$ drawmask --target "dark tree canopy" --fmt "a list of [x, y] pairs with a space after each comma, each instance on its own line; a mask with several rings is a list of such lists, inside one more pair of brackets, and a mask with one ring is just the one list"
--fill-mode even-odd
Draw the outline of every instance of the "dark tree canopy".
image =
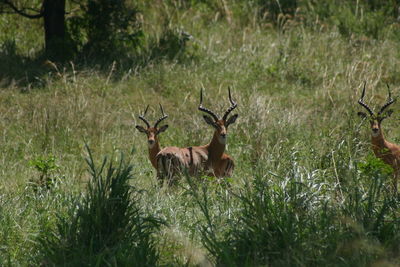
[[[43, 19], [45, 47], [46, 56], [53, 60], [69, 60], [78, 50], [78, 46], [86, 55], [106, 56], [114, 53], [120, 53], [127, 49], [135, 49], [142, 34], [140, 24], [137, 19], [137, 8], [131, 4], [127, 4], [127, 0], [84, 0], [80, 1], [68, 0], [40, 0], [32, 2], [28, 1], [6, 0], [0, 0], [0, 13], [9, 13], [19, 15], [29, 19]], [[74, 13], [67, 20], [66, 16], [67, 12], [66, 7], [67, 4]]]

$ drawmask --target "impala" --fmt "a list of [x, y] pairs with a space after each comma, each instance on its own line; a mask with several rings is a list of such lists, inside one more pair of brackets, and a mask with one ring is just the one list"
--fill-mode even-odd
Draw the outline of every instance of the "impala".
[[200, 103], [198, 109], [201, 111], [211, 115], [211, 117], [207, 115], [203, 115], [205, 122], [210, 125], [215, 129], [211, 142], [203, 147], [208, 153], [208, 159], [206, 163], [205, 170], [211, 170], [214, 175], [218, 177], [231, 176], [234, 168], [234, 161], [228, 154], [224, 153], [226, 144], [228, 126], [234, 123], [238, 117], [238, 113], [228, 118], [229, 114], [237, 107], [237, 103], [234, 101], [232, 99], [230, 87], [228, 87], [229, 100], [231, 105], [229, 107], [221, 118], [213, 112], [202, 105], [202, 89], [200, 95]]
[[178, 172], [187, 171], [189, 175], [197, 175], [200, 171], [204, 171], [208, 174], [218, 177], [231, 176], [234, 168], [234, 161], [230, 156], [224, 153], [226, 143], [228, 126], [236, 121], [238, 115], [236, 114], [232, 116], [228, 119], [228, 115], [237, 107], [237, 103], [232, 100], [231, 93], [229, 87], [229, 100], [231, 104], [221, 119], [219, 116], [210, 110], [202, 106], [202, 89], [200, 93], [200, 104], [198, 108], [199, 110], [207, 113], [212, 116], [204, 115], [203, 117], [207, 124], [209, 124], [215, 128], [215, 131], [212, 139], [210, 143], [206, 145], [183, 148], [173, 147], [167, 147], [161, 150], [157, 156], [159, 175], [162, 179], [166, 178], [168, 181], [172, 181], [172, 179]]
[[148, 148], [149, 154], [149, 158], [154, 168], [157, 169], [157, 164], [156, 155], [161, 151], [160, 147], [158, 137], [159, 134], [165, 131], [168, 127], [168, 125], [164, 125], [159, 128], [158, 129], [158, 124], [162, 121], [168, 117], [168, 115], [165, 115], [164, 112], [162, 105], [160, 103], [160, 107], [162, 115], [155, 123], [153, 127], [151, 127], [149, 122], [148, 121], [145, 117], [146, 114], [149, 107], [149, 104], [146, 108], [143, 114], [139, 115], [139, 119], [143, 121], [146, 125], [146, 128], [143, 127], [139, 125], [136, 125], [136, 129], [143, 133], [147, 135]]
[[[391, 166], [394, 170], [393, 181], [393, 186], [395, 191], [397, 191], [397, 178], [400, 172], [400, 146], [389, 142], [385, 138], [382, 129], [381, 124], [384, 119], [389, 118], [393, 111], [392, 109], [387, 110], [388, 107], [396, 101], [391, 96], [389, 85], [387, 85], [388, 89], [388, 99], [386, 103], [382, 106], [376, 115], [368, 105], [364, 101], [366, 83], [364, 83], [361, 97], [358, 101], [359, 104], [366, 109], [369, 115], [370, 127], [371, 125], [372, 144], [372, 148], [374, 152], [375, 156], [381, 159], [387, 164]], [[367, 118], [368, 116], [365, 112], [358, 112], [358, 115], [363, 118]]]

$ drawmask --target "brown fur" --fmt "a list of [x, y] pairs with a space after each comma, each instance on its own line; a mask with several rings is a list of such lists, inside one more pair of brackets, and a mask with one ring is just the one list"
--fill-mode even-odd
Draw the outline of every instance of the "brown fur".
[[[158, 137], [156, 136], [158, 135], [154, 135], [154, 138], [155, 143], [151, 149], [150, 147], [148, 148], [149, 154], [149, 158], [153, 167], [156, 169], [157, 169], [157, 163], [156, 156], [160, 151], [161, 150]], [[152, 133], [154, 134], [154, 132]]]
[[149, 158], [152, 165], [157, 171], [158, 169], [158, 164], [156, 156], [160, 151], [161, 149], [159, 143], [158, 135], [165, 131], [168, 127], [168, 125], [164, 125], [160, 127], [158, 127], [159, 123], [164, 120], [169, 116], [165, 114], [164, 115], [164, 111], [161, 104], [160, 103], [160, 108], [162, 115], [155, 123], [153, 127], [151, 126], [149, 122], [145, 117], [146, 114], [149, 107], [149, 104], [146, 108], [143, 115], [139, 115], [139, 119], [141, 119], [146, 125], [146, 129], [142, 126], [138, 125], [136, 125], [136, 129], [141, 132], [146, 134], [147, 137], [148, 147]]
[[227, 129], [229, 125], [234, 123], [239, 115], [236, 114], [229, 117], [227, 116], [237, 107], [237, 103], [232, 100], [230, 89], [228, 87], [230, 106], [224, 114], [221, 119], [212, 111], [202, 106], [202, 89], [200, 93], [200, 104], [198, 109], [212, 116], [202, 115], [206, 123], [214, 127], [215, 131], [211, 141], [208, 145], [184, 148], [170, 147], [165, 148], [158, 153], [156, 157], [158, 164], [158, 175], [162, 181], [165, 177], [169, 183], [178, 171], [186, 171], [191, 175], [197, 175], [200, 173], [205, 173], [212, 176], [221, 177], [232, 175], [234, 167], [233, 159], [228, 155], [224, 153], [226, 144]]
[[[222, 134], [226, 135], [226, 130], [225, 123], [222, 119], [216, 122], [220, 128], [216, 128], [212, 139], [210, 143], [206, 145], [186, 148], [171, 147], [167, 147], [161, 150], [157, 155], [159, 176], [162, 180], [164, 179], [171, 180], [178, 172], [187, 171], [189, 175], [194, 176], [204, 173], [211, 176], [222, 177], [232, 176], [234, 168], [234, 161], [229, 155], [224, 153], [226, 145], [221, 143], [219, 140]], [[174, 162], [178, 164], [173, 165]]]
[[[400, 167], [400, 146], [387, 141], [384, 136], [379, 122], [378, 124], [378, 129], [379, 135], [371, 137], [372, 148], [374, 152], [375, 156], [383, 160], [387, 164], [391, 166], [394, 170], [393, 181], [392, 180], [393, 186], [395, 191], [397, 191], [397, 180], [399, 175]], [[372, 124], [372, 128], [375, 126]]]

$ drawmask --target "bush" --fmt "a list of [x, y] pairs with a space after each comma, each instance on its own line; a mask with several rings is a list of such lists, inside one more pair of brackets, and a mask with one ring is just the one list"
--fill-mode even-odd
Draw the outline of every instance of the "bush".
[[53, 187], [61, 178], [62, 177], [58, 177], [53, 173], [56, 171], [60, 168], [56, 162], [56, 158], [52, 155], [47, 155], [49, 156], [40, 156], [34, 159], [29, 161], [29, 165], [35, 168], [39, 173], [39, 179], [35, 181], [36, 180], [32, 180], [33, 184], [38, 186], [41, 187], [49, 189]]
[[298, 1], [296, 0], [277, 0], [273, 1], [267, 0], [258, 0], [257, 3], [259, 7], [259, 14], [261, 18], [267, 18], [273, 22], [274, 23], [278, 23], [278, 17], [280, 14], [285, 15], [289, 15], [293, 16], [295, 13], [298, 6]]
[[187, 52], [187, 42], [192, 39], [191, 35], [179, 29], [172, 29], [167, 24], [164, 28], [159, 40], [155, 41], [150, 47], [150, 60], [158, 60], [162, 59], [182, 61], [186, 59], [189, 59], [195, 55]]
[[[215, 260], [217, 266], [328, 266], [343, 265], [347, 266], [370, 265], [382, 259], [395, 258], [398, 253], [400, 240], [398, 218], [396, 211], [399, 207], [394, 196], [388, 191], [382, 190], [382, 180], [378, 177], [359, 177], [358, 179], [369, 179], [367, 188], [354, 186], [343, 194], [340, 202], [330, 195], [324, 184], [302, 178], [308, 176], [297, 169], [286, 177], [272, 177], [268, 181], [265, 177], [257, 177], [236, 193], [230, 203], [221, 201], [215, 204], [218, 208], [213, 207], [206, 189], [200, 193], [192, 187], [192, 193], [202, 212], [204, 219], [199, 227], [204, 245]], [[219, 219], [211, 216], [210, 210], [220, 210], [224, 207], [233, 207], [238, 204], [238, 208], [223, 230], [216, 227], [215, 221]]]
[[56, 229], [52, 232], [43, 234], [40, 240], [42, 255], [42, 264], [47, 265], [79, 266], [97, 265], [130, 266], [134, 265], [143, 266], [154, 266], [157, 262], [159, 257], [152, 236], [163, 222], [154, 217], [144, 215], [138, 204], [138, 193], [127, 183], [133, 178], [131, 174], [132, 166], [125, 164], [122, 159], [116, 168], [112, 163], [107, 164], [107, 159], [103, 160], [100, 168], [96, 168], [91, 152], [88, 147], [89, 156], [87, 160], [91, 177], [85, 195], [75, 203], [71, 205], [69, 216], [59, 217]]
[[354, 1], [342, 0], [328, 1], [313, 0], [307, 1], [305, 8], [307, 15], [305, 16], [310, 26], [320, 21], [331, 24], [336, 26], [341, 34], [346, 37], [359, 36], [365, 36], [376, 39], [384, 37], [391, 24], [395, 23], [398, 15], [398, 9], [399, 5], [398, 1]]
[[83, 12], [81, 16], [74, 17], [69, 20], [68, 27], [71, 35], [79, 47], [83, 47], [84, 51], [97, 57], [104, 57], [108, 60], [126, 53], [134, 51], [140, 46], [143, 34], [140, 20], [138, 17], [139, 11], [138, 7], [124, 0], [88, 0], [87, 3], [81, 4], [81, 8]]

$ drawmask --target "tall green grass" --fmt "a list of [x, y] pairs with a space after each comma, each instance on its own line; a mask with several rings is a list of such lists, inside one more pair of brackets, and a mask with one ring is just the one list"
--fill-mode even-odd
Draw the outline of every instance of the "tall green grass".
[[162, 221], [153, 216], [145, 215], [138, 204], [139, 193], [129, 185], [129, 181], [132, 177], [132, 166], [126, 165], [122, 158], [115, 168], [112, 162], [108, 163], [106, 159], [96, 168], [91, 152], [88, 147], [89, 156], [87, 162], [91, 178], [87, 186], [87, 192], [71, 203], [67, 216], [58, 216], [55, 229], [43, 233], [39, 238], [40, 243], [39, 250], [41, 254], [40, 264], [52, 266], [76, 266], [81, 265], [90, 266], [95, 265], [100, 266], [154, 266], [157, 262], [159, 257], [153, 236], [162, 223]]
[[[3, 43], [0, 82], [0, 265], [9, 266], [38, 264], [71, 265], [80, 261], [94, 265], [131, 265], [140, 257], [140, 263], [159, 266], [265, 265], [278, 266], [299, 266], [320, 265], [337, 266], [400, 265], [399, 230], [399, 199], [390, 190], [390, 171], [372, 155], [368, 124], [356, 116], [361, 85], [366, 80], [368, 85], [366, 100], [372, 106], [380, 106], [386, 99], [386, 83], [390, 84], [395, 97], [399, 92], [399, 48], [395, 33], [396, 23], [388, 17], [375, 36], [366, 33], [360, 23], [375, 23], [369, 16], [384, 16], [374, 12], [363, 2], [357, 14], [351, 5], [333, 5], [326, 9], [304, 10], [303, 2], [299, 2], [300, 10], [290, 16], [277, 14], [280, 24], [274, 24], [266, 17], [259, 17], [262, 1], [226, 1], [228, 10], [222, 5], [223, 1], [163, 1], [142, 3], [147, 46], [137, 62], [127, 58], [97, 66], [89, 62], [70, 62], [66, 64], [38, 63], [35, 54], [40, 48], [39, 30], [23, 32], [30, 24], [21, 28], [20, 22], [9, 16], [1, 17], [1, 28], [10, 27], [0, 39], [10, 39], [14, 30], [16, 42]], [[160, 137], [161, 146], [189, 146], [207, 144], [214, 131], [205, 124], [197, 111], [199, 90], [204, 85], [206, 105], [219, 113], [228, 107], [227, 87], [231, 86], [234, 99], [238, 102], [239, 121], [229, 129], [227, 151], [234, 159], [236, 167], [233, 177], [225, 184], [206, 177], [192, 180], [181, 179], [174, 188], [159, 188], [147, 153], [146, 138], [135, 130], [137, 115], [149, 103], [149, 119], [159, 117], [158, 103], [162, 103], [168, 118], [169, 129]], [[399, 143], [396, 108], [398, 104], [392, 104], [396, 113], [382, 125], [388, 140]], [[125, 154], [124, 162], [113, 156], [106, 161], [86, 160], [85, 139], [96, 156]], [[48, 187], [32, 186], [42, 175], [59, 181]], [[182, 32], [190, 33], [194, 38], [181, 43]]]
[[[355, 186], [345, 190], [338, 196], [332, 195], [326, 184], [316, 181], [318, 174], [296, 168], [284, 178], [273, 175], [256, 176], [241, 189], [231, 192], [232, 198], [220, 198], [218, 202], [213, 202], [210, 198], [206, 186], [199, 190], [193, 187], [190, 191], [199, 206], [204, 219], [198, 227], [202, 237], [203, 244], [214, 257], [216, 266], [307, 266], [312, 265], [335, 266], [362, 266], [378, 264], [389, 264], [390, 260], [398, 257], [400, 236], [399, 231], [399, 201], [390, 190], [384, 188], [383, 181], [389, 178], [378, 169], [363, 174], [368, 180], [368, 187], [362, 188]], [[220, 224], [221, 219], [215, 217], [226, 216], [226, 214], [217, 215], [211, 212], [211, 209], [224, 210], [234, 207], [229, 219]], [[359, 180], [361, 175], [355, 170], [354, 177]]]

